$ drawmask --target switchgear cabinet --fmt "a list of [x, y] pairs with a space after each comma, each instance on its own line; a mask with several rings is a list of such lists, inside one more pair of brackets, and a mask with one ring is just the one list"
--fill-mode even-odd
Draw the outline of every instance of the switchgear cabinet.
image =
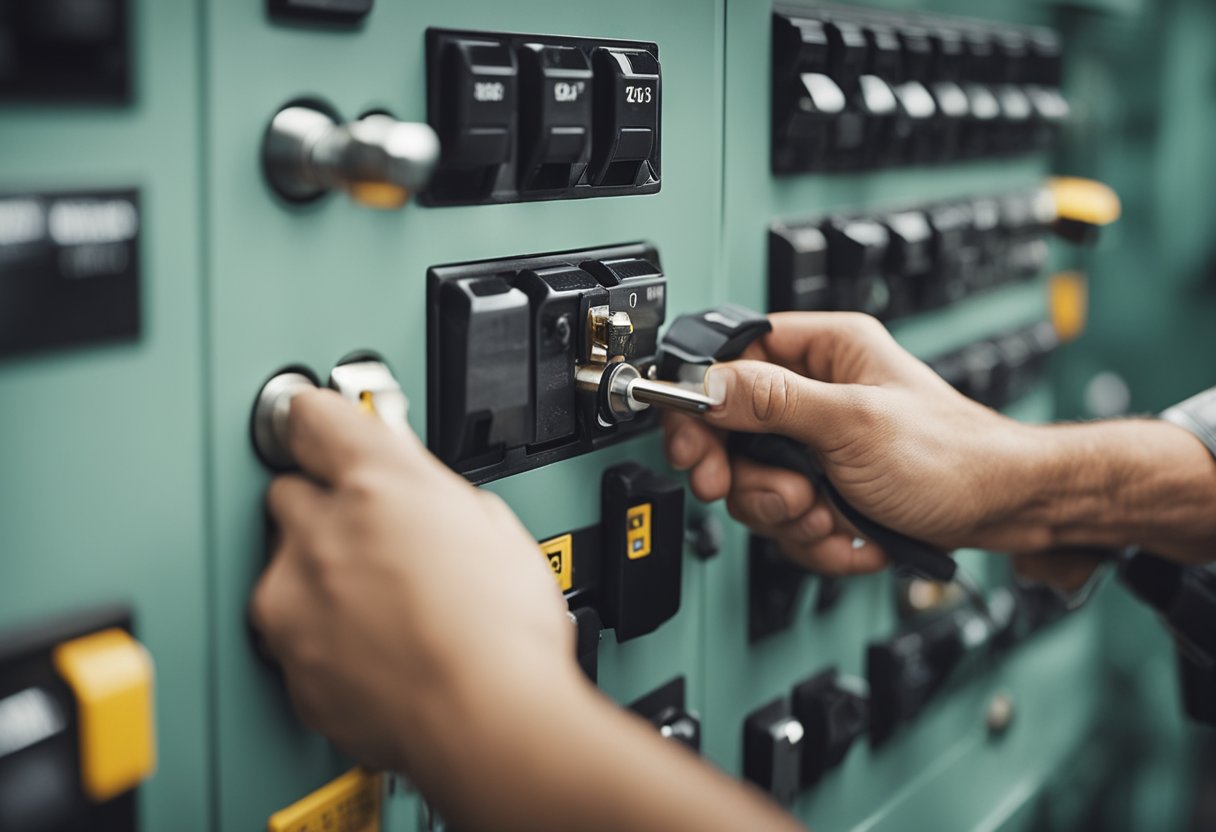
[[[1177, 329], [1209, 342], [1213, 300], [1206, 195], [1177, 158], [1198, 159], [1191, 132], [1211, 129], [1211, 92], [1198, 82], [1216, 17], [1201, 1], [872, 0], [866, 4], [747, 0], [516, 0], [0, 0], [0, 106], [0, 738], [7, 701], [46, 718], [40, 765], [58, 773], [47, 799], [17, 795], [26, 753], [0, 742], [0, 829], [246, 830], [302, 823], [309, 808], [281, 812], [309, 795], [389, 831], [445, 828], [404, 778], [340, 779], [352, 764], [295, 718], [278, 672], [259, 655], [245, 612], [271, 537], [262, 501], [275, 455], [253, 448], [250, 408], [276, 374], [342, 388], [341, 367], [383, 362], [409, 401], [409, 424], [451, 468], [506, 499], [547, 556], [579, 626], [579, 663], [605, 693], [730, 774], [754, 781], [814, 829], [1058, 829], [1183, 827], [1195, 774], [1172, 777], [1167, 808], [1142, 796], [1194, 741], [1177, 716], [1167, 644], [1152, 618], [1108, 585], [1076, 612], [1046, 593], [1016, 585], [1005, 559], [970, 550], [957, 557], [990, 604], [984, 619], [956, 592], [889, 573], [841, 580], [797, 570], [715, 505], [700, 505], [663, 458], [655, 417], [611, 385], [650, 380], [662, 332], [679, 316], [731, 303], [756, 310], [855, 309], [878, 315], [901, 342], [969, 396], [1030, 422], [1158, 408], [1212, 383], [1193, 369], [1161, 373], [1197, 351]], [[88, 680], [64, 670], [80, 650], [110, 650], [129, 671], [122, 716], [155, 737], [144, 756], [128, 749], [98, 763], [80, 755]], [[1061, 172], [1105, 178], [1123, 191], [1126, 219], [1088, 253], [1052, 241], [1048, 177]], [[1090, 330], [1078, 339], [1052, 322], [1052, 273], [1089, 274]], [[1120, 408], [1100, 396], [1113, 385], [1128, 394]], [[1212, 185], [1210, 153], [1195, 176]]]

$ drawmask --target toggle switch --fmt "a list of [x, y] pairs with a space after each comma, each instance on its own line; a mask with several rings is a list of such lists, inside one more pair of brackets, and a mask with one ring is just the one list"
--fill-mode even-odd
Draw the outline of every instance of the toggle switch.
[[823, 20], [774, 13], [772, 25], [773, 50], [772, 103], [772, 170], [777, 173], [824, 168], [830, 158], [835, 144], [836, 119], [846, 110], [846, 95], [828, 73], [828, 37]]
[[519, 123], [520, 143], [519, 186], [521, 190], [563, 190], [578, 183], [590, 159], [592, 111], [592, 73], [589, 60], [582, 50], [571, 47], [540, 44], [525, 44], [518, 53], [521, 86]]
[[[343, 360], [331, 372], [327, 386], [379, 419], [397, 434], [404, 434], [408, 429], [408, 400], [387, 364], [374, 352], [358, 352]], [[293, 367], [277, 373], [264, 384], [256, 397], [251, 419], [251, 431], [254, 450], [265, 465], [273, 471], [289, 470], [297, 465], [287, 441], [291, 401], [299, 392], [319, 386], [315, 378], [306, 368]]]
[[868, 687], [863, 679], [842, 675], [833, 667], [795, 686], [791, 694], [792, 714], [804, 728], [801, 762], [801, 784], [804, 788], [812, 786], [828, 771], [842, 762], [855, 741], [868, 730], [869, 720]]
[[774, 222], [769, 232], [769, 311], [796, 311], [829, 310], [834, 307], [827, 271], [827, 244], [823, 232], [815, 225], [787, 225]]
[[663, 738], [679, 743], [699, 754], [701, 746], [701, 723], [699, 715], [686, 707], [685, 678], [681, 675], [628, 705], [630, 710], [651, 722]]
[[501, 41], [452, 38], [441, 45], [441, 69], [438, 130], [443, 146], [443, 168], [492, 169], [509, 161], [513, 153], [516, 128], [518, 67], [515, 53]]
[[448, 462], [464, 464], [500, 458], [506, 448], [528, 445], [533, 433], [531, 421], [531, 345], [529, 337], [531, 318], [528, 295], [497, 275], [445, 281], [439, 289], [440, 347], [449, 371], [440, 378], [439, 400], [446, 418], [439, 426], [439, 456]]
[[828, 263], [837, 309], [861, 311], [880, 317], [887, 315], [890, 302], [890, 289], [884, 274], [885, 257], [889, 239], [888, 231], [880, 224], [872, 220], [834, 218], [825, 222], [823, 228], [828, 246]]
[[386, 114], [371, 114], [352, 122], [342, 123], [331, 113], [308, 104], [294, 104], [281, 109], [272, 119], [263, 137], [262, 152], [263, 170], [272, 188], [286, 199], [299, 202], [312, 200], [333, 189], [343, 189], [358, 203], [381, 209], [399, 208], [426, 186], [439, 157], [439, 142], [433, 130], [426, 124], [400, 121]]
[[595, 127], [593, 139], [590, 181], [595, 186], [637, 186], [659, 179], [659, 149], [658, 145], [661, 95], [661, 70], [658, 58], [648, 50], [613, 47], [599, 47], [593, 51]]
[[598, 682], [598, 652], [603, 624], [599, 615], [593, 607], [581, 607], [568, 612], [576, 632], [576, 659], [585, 676], [594, 684]]
[[883, 220], [889, 236], [885, 269], [887, 273], [891, 293], [890, 312], [891, 318], [906, 315], [918, 310], [922, 303], [922, 295], [932, 269], [932, 232], [925, 214], [920, 211], [905, 211], [887, 215]]
[[798, 719], [791, 714], [789, 701], [779, 698], [752, 712], [746, 719], [743, 728], [743, 776], [771, 795], [780, 804], [788, 806], [793, 803], [801, 786], [801, 757], [805, 731]]
[[601, 485], [603, 550], [602, 554], [602, 619], [605, 627], [614, 629], [618, 643], [651, 633], [676, 613], [680, 607], [683, 552], [684, 490], [680, 483], [635, 463], [624, 463], [605, 470]]

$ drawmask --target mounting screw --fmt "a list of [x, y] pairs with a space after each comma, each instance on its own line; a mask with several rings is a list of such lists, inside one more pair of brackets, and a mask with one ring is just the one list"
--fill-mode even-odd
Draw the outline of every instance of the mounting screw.
[[1001, 735], [1007, 730], [1015, 715], [1015, 709], [1013, 701], [1009, 695], [1002, 693], [997, 693], [990, 698], [986, 711], [985, 722], [990, 733], [994, 735]]

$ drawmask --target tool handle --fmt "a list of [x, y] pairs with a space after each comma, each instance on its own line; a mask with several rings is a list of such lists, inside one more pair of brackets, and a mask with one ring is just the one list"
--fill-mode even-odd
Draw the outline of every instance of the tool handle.
[[735, 432], [729, 435], [727, 445], [728, 452], [742, 456], [760, 464], [791, 471], [807, 478], [856, 529], [859, 535], [879, 545], [895, 565], [926, 579], [946, 582], [954, 579], [957, 568], [956, 562], [942, 550], [876, 522], [850, 504], [830, 481], [808, 449], [794, 440], [776, 434], [752, 434]]

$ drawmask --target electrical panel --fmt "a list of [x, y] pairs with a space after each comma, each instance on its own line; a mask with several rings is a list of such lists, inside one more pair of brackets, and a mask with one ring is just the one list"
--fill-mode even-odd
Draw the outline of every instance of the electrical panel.
[[[1088, 0], [1082, 4], [873, 0], [869, 7], [744, 0], [622, 0], [558, 5], [527, 0], [252, 0], [0, 0], [0, 552], [0, 829], [290, 830], [336, 811], [389, 832], [444, 828], [421, 795], [395, 774], [362, 771], [296, 718], [287, 691], [250, 636], [246, 606], [269, 553], [264, 491], [272, 474], [295, 467], [282, 438], [282, 401], [303, 386], [326, 386], [420, 435], [434, 455], [474, 485], [500, 495], [529, 530], [567, 602], [578, 664], [603, 693], [712, 765], [756, 784], [813, 829], [1059, 829], [1085, 826], [1052, 798], [1052, 784], [1092, 797], [1138, 742], [1180, 733], [1151, 706], [1173, 659], [1152, 620], [1103, 590], [1077, 610], [1049, 591], [1017, 585], [1005, 559], [967, 550], [957, 556], [973, 592], [900, 573], [844, 577], [809, 572], [730, 518], [723, 504], [701, 505], [663, 456], [657, 408], [669, 373], [662, 361], [697, 310], [721, 310], [723, 327], [769, 311], [866, 310], [961, 393], [1026, 421], [1072, 418], [1118, 398], [1120, 378], [1134, 408], [1149, 412], [1211, 383], [1181, 369], [1212, 313], [1207, 300], [1204, 151], [1176, 152], [1213, 108], [1173, 56], [1204, 61], [1215, 25], [1201, 0], [1157, 10], [1131, 0]], [[1114, 179], [1140, 214], [1084, 254], [1059, 244], [1048, 177], [1061, 171]], [[91, 757], [81, 743], [119, 710], [85, 708], [85, 657], [119, 673], [130, 743]], [[1066, 327], [1048, 289], [1050, 274], [1090, 272], [1089, 337], [1078, 279]], [[1114, 806], [1090, 825], [1135, 815], [1124, 803], [1167, 780], [1184, 806], [1183, 778], [1155, 778], [1088, 802]], [[1124, 750], [1086, 757], [1096, 735]], [[1143, 129], [1157, 115], [1170, 131]]]

